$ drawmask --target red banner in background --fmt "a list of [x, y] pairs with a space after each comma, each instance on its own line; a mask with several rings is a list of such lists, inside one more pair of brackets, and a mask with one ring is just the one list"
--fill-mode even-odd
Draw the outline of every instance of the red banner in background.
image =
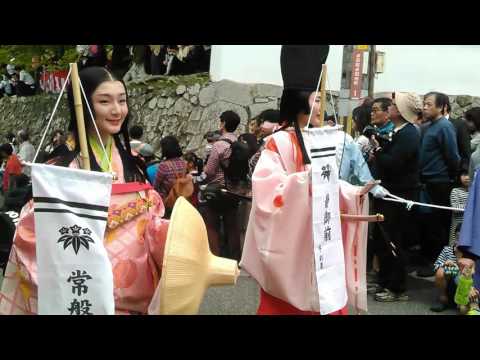
[[59, 70], [55, 71], [45, 71], [41, 74], [40, 81], [40, 87], [44, 92], [49, 93], [60, 93], [61, 89], [65, 82], [68, 74], [68, 70]]
[[359, 50], [354, 50], [352, 58], [352, 70], [350, 98], [353, 99], [360, 99], [362, 90], [363, 80], [363, 76], [362, 72], [363, 66], [363, 51]]

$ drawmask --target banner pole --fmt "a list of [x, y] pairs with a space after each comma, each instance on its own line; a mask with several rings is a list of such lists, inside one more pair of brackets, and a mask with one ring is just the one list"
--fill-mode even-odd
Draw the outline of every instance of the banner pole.
[[323, 127], [324, 125], [325, 118], [326, 102], [326, 85], [327, 69], [327, 65], [323, 63], [322, 68], [322, 76], [320, 88], [320, 99], [321, 103], [320, 110], [320, 122], [319, 127]]
[[77, 63], [71, 63], [72, 71], [71, 77], [75, 111], [77, 122], [78, 135], [80, 144], [80, 149], [81, 151], [80, 156], [82, 160], [82, 168], [85, 170], [90, 170], [90, 162], [87, 143], [85, 125], [81, 94], [80, 91], [79, 79], [78, 68]]

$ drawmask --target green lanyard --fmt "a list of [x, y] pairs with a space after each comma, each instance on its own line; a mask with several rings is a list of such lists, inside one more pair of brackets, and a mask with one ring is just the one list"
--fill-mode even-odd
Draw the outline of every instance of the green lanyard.
[[89, 134], [88, 136], [90, 144], [95, 155], [97, 155], [101, 159], [100, 166], [103, 172], [111, 172], [110, 166], [112, 158], [112, 137], [110, 136], [105, 147], [106, 152], [107, 156], [106, 156], [96, 137]]

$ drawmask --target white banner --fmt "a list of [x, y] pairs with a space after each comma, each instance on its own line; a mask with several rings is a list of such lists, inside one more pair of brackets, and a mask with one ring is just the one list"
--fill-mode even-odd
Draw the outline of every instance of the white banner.
[[103, 244], [111, 193], [112, 175], [105, 173], [93, 172], [48, 165], [32, 164], [32, 180], [34, 201], [38, 283], [38, 314], [75, 315], [105, 315], [114, 314], [115, 310], [113, 290], [113, 277], [111, 264]]
[[345, 272], [345, 265], [341, 225], [340, 210], [338, 166], [336, 161], [337, 153], [337, 128], [329, 127], [315, 129], [308, 129], [307, 134], [312, 165], [312, 213], [315, 266], [321, 315], [325, 315], [339, 310], [346, 306], [348, 300]]

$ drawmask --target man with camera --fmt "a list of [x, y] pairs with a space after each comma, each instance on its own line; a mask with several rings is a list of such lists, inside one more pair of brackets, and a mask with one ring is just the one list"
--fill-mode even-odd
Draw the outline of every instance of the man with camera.
[[[403, 93], [395, 92], [387, 113], [382, 117], [391, 119], [393, 127], [390, 141], [382, 135], [372, 135], [371, 140], [374, 147], [372, 155], [377, 171], [378, 178], [382, 181], [382, 185], [392, 193], [403, 198], [416, 201], [418, 197], [419, 187], [419, 157], [420, 135], [413, 124], [422, 110], [422, 103], [420, 97], [413, 93]], [[378, 286], [374, 300], [384, 302], [407, 301], [409, 297], [405, 294], [406, 288], [406, 256], [404, 247], [409, 235], [410, 215], [404, 204], [380, 200], [375, 201], [376, 211], [385, 215], [385, 223], [379, 226], [377, 236], [380, 237], [378, 252], [380, 270], [378, 276]], [[374, 106], [382, 112], [383, 99], [382, 102], [375, 101]], [[376, 112], [376, 111], [372, 111], [372, 118]]]
[[372, 119], [371, 123], [375, 128], [378, 134], [383, 135], [389, 135], [394, 129], [394, 124], [390, 118], [389, 108], [392, 103], [391, 99], [385, 98], [379, 98], [374, 100], [372, 107], [372, 114], [371, 112]]
[[[394, 128], [394, 124], [390, 119], [388, 109], [391, 104], [391, 99], [385, 98], [379, 98], [374, 100], [371, 106], [371, 112], [369, 115], [371, 119], [370, 125], [366, 126], [363, 131], [362, 134], [369, 139], [375, 134], [377, 141], [388, 140], [389, 142], [391, 134]], [[375, 166], [373, 155], [368, 156], [368, 163], [372, 174], [376, 179], [378, 176]]]

